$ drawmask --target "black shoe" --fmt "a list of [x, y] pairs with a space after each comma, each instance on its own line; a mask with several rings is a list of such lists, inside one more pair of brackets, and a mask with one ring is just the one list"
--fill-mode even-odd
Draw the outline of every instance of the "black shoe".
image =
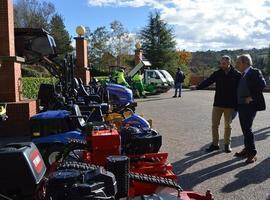
[[207, 152], [211, 152], [217, 150], [219, 150], [219, 146], [216, 146], [212, 144], [206, 149]]
[[176, 98], [178, 96], [174, 95], [173, 98]]
[[224, 151], [227, 153], [231, 153], [232, 151], [231, 146], [229, 144], [225, 144], [224, 147]]
[[182, 95], [178, 96], [178, 97], [182, 97], [180, 96]]
[[237, 152], [233, 155], [236, 157], [241, 158], [247, 158], [248, 156], [248, 152], [244, 149], [239, 152]]

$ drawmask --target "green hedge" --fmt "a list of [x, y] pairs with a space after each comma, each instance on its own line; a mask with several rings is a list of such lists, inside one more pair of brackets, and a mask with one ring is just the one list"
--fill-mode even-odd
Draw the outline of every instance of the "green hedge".
[[54, 78], [45, 78], [29, 77], [26, 77], [22, 78], [22, 83], [23, 95], [25, 98], [32, 99], [36, 99], [37, 97], [39, 88], [41, 83], [55, 83], [56, 81], [56, 79]]

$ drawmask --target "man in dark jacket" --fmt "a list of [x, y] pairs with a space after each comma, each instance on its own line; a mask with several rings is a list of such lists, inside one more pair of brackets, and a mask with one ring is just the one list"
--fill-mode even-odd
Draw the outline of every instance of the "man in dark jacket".
[[224, 149], [226, 153], [231, 153], [231, 147], [230, 145], [231, 141], [231, 126], [233, 113], [234, 113], [237, 106], [237, 89], [238, 85], [241, 75], [237, 70], [232, 67], [231, 62], [231, 58], [228, 56], [223, 56], [220, 61], [220, 69], [216, 71], [208, 78], [199, 84], [195, 89], [202, 89], [207, 87], [214, 83], [216, 84], [214, 103], [212, 113], [212, 144], [205, 150], [210, 151], [219, 150], [219, 130], [218, 132], [220, 121], [223, 114], [224, 116]]
[[248, 159], [245, 161], [247, 164], [255, 162], [257, 160], [256, 155], [257, 153], [254, 140], [254, 136], [252, 130], [252, 125], [256, 115], [256, 111], [261, 111], [266, 109], [265, 100], [262, 92], [266, 85], [265, 79], [264, 79], [260, 70], [252, 67], [252, 60], [249, 54], [238, 56], [236, 64], [237, 68], [242, 72], [242, 77], [239, 83], [238, 90], [237, 88], [238, 106], [239, 118], [241, 127], [244, 137], [244, 148], [241, 152], [235, 153], [235, 156], [240, 157], [245, 157]]
[[178, 68], [176, 73], [174, 83], [175, 81], [175, 93], [173, 97], [175, 97], [173, 98], [177, 97], [177, 90], [179, 90], [179, 94], [178, 97], [181, 97], [182, 83], [184, 82], [185, 76], [183, 72], [180, 68]]

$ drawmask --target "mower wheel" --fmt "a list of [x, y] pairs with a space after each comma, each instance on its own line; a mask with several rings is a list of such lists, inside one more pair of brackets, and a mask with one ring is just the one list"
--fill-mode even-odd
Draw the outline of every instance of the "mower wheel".
[[47, 168], [49, 168], [53, 162], [54, 163], [56, 160], [58, 155], [63, 151], [64, 147], [64, 145], [62, 144], [56, 144], [48, 146], [44, 154], [44, 155], [43, 159]]

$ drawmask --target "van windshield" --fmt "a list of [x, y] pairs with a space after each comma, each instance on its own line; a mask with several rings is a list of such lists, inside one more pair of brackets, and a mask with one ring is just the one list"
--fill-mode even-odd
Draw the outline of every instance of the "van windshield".
[[156, 70], [155, 69], [155, 73], [156, 71], [158, 78], [159, 76], [162, 81], [163, 82], [167, 82], [165, 77], [164, 77], [160, 71]]
[[164, 70], [160, 70], [160, 71], [163, 75], [168, 81], [174, 81], [174, 80], [168, 71]]

